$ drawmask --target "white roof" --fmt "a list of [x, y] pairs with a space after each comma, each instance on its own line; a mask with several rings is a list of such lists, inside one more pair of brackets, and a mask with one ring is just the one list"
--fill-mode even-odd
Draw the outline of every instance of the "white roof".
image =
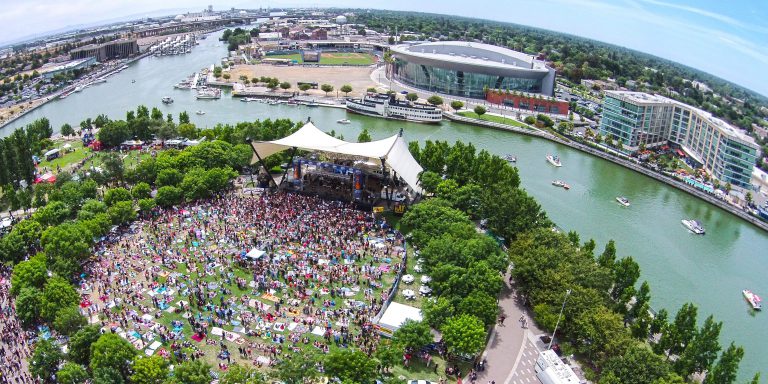
[[[254, 149], [262, 159], [266, 157], [284, 150], [295, 147], [304, 150], [329, 152], [362, 157], [370, 159], [384, 159], [386, 164], [392, 169], [416, 192], [422, 191], [418, 184], [418, 177], [423, 169], [416, 161], [410, 153], [407, 144], [401, 136], [395, 135], [381, 140], [364, 143], [351, 143], [333, 137], [317, 128], [312, 122], [308, 122], [296, 132], [282, 139], [266, 142], [257, 142], [251, 143]], [[254, 156], [252, 164], [258, 159]]]
[[421, 309], [395, 302], [391, 302], [379, 321], [379, 325], [394, 330], [398, 329], [406, 320], [413, 320], [418, 322], [422, 321]]

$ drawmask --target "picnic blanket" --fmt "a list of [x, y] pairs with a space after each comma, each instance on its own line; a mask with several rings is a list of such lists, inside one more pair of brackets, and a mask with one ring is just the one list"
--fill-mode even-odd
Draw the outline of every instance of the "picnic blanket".
[[264, 293], [261, 297], [261, 298], [274, 302], [279, 302], [280, 300], [278, 297], [270, 293]]

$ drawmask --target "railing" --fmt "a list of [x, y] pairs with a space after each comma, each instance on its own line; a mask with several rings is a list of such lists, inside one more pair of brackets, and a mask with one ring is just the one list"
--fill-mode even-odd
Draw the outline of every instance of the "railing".
[[[382, 303], [382, 307], [372, 320], [372, 323], [377, 323], [383, 315], [386, 310], [391, 302], [394, 298], [399, 288], [399, 283], [402, 277], [404, 271], [407, 270], [407, 260], [408, 256], [407, 249], [407, 241], [403, 240], [404, 255], [403, 258], [402, 265], [396, 276], [386, 300]], [[400, 233], [396, 231], [397, 235]]]

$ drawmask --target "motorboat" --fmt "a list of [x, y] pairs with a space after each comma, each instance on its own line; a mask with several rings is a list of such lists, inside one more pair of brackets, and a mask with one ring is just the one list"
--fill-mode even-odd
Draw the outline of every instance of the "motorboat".
[[165, 96], [162, 98], [162, 102], [165, 104], [169, 104], [173, 103], [174, 100], [169, 96]]
[[751, 290], [743, 289], [742, 293], [747, 302], [751, 305], [754, 310], [761, 310], [762, 307], [761, 302], [761, 298], [757, 295], [750, 291]]
[[558, 156], [556, 155], [552, 155], [548, 154], [546, 157], [546, 160], [551, 164], [557, 167], [561, 167], [562, 165], [560, 160]]
[[509, 162], [515, 163], [517, 160], [516, 156], [510, 154], [506, 154], [503, 158], [505, 160]]
[[195, 112], [197, 113], [195, 114], [199, 115], [203, 115], [207, 112], [200, 110], [199, 110]]
[[627, 207], [630, 206], [630, 202], [626, 197], [620, 196], [618, 197], [616, 197], [616, 201], [623, 206]]
[[200, 88], [197, 92], [196, 98], [199, 99], [219, 99], [221, 96], [221, 90], [217, 88]]
[[557, 187], [561, 187], [565, 189], [565, 190], [569, 190], [570, 189], [570, 185], [560, 180], [556, 180], [552, 182], [552, 186], [553, 185]]
[[338, 122], [336, 123], [341, 124], [349, 124], [352, 122], [348, 119], [341, 119], [336, 121]]
[[705, 234], [705, 229], [701, 223], [699, 221], [691, 219], [685, 219], [680, 221], [682, 222], [682, 223], [687, 229], [696, 234], [700, 234], [701, 235]]

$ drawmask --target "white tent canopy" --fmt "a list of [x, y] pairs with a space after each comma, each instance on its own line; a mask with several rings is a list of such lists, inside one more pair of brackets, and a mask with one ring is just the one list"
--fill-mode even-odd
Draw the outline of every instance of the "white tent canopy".
[[254, 259], [258, 259], [262, 257], [266, 252], [262, 250], [256, 249], [258, 248], [254, 248], [244, 255], [248, 258]]
[[[384, 159], [387, 166], [393, 169], [415, 192], [423, 192], [418, 183], [418, 177], [423, 169], [416, 161], [410, 153], [407, 144], [399, 134], [381, 140], [364, 143], [351, 143], [333, 137], [318, 129], [312, 122], [308, 122], [296, 132], [282, 139], [266, 142], [253, 142], [252, 145], [254, 150], [262, 159], [278, 152], [295, 147], [299, 149], [313, 151], [321, 151], [361, 157], [372, 159]], [[254, 156], [252, 163], [256, 162], [258, 158]]]

